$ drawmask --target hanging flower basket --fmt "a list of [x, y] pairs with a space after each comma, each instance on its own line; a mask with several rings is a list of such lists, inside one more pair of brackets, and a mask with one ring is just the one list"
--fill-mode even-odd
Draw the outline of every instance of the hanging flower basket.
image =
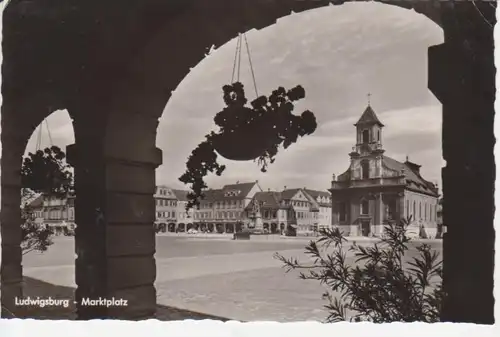
[[69, 165], [65, 164], [65, 155], [57, 145], [43, 150], [39, 150], [34, 153], [31, 153], [24, 159], [21, 171], [21, 179], [22, 187], [29, 189], [35, 192], [58, 197], [63, 197], [72, 191], [72, 179], [73, 175], [69, 169]]
[[288, 91], [281, 87], [274, 91], [270, 97], [261, 96], [252, 102], [250, 107], [246, 106], [247, 101], [242, 84], [238, 82], [231, 85], [223, 86], [224, 94], [224, 100], [227, 106], [215, 116], [214, 121], [220, 128], [219, 133], [213, 133], [207, 137], [219, 154], [230, 160], [251, 160], [267, 156], [272, 160], [279, 145], [283, 144], [285, 148], [297, 141], [298, 137], [314, 132], [317, 125], [314, 115], [308, 111], [304, 112], [301, 117], [292, 114], [294, 107], [293, 102], [305, 98], [305, 91], [300, 85]]
[[231, 132], [224, 132], [211, 136], [210, 139], [217, 153], [227, 159], [238, 161], [246, 161], [253, 160], [261, 156], [268, 149], [273, 147], [277, 142], [270, 129], [271, 124], [261, 123], [256, 122]]
[[211, 132], [206, 138], [192, 153], [187, 162], [187, 171], [178, 179], [186, 184], [191, 184], [192, 192], [188, 194], [188, 208], [199, 204], [199, 200], [203, 197], [203, 190], [207, 187], [203, 179], [209, 172], [214, 172], [220, 176], [226, 167], [217, 164], [217, 154], [231, 160], [245, 161], [250, 160], [257, 160], [262, 172], [266, 172], [267, 165], [274, 162], [279, 146], [283, 145], [284, 149], [296, 142], [298, 138], [313, 133], [317, 126], [316, 119], [313, 113], [307, 110], [300, 115], [293, 115], [294, 102], [305, 97], [305, 91], [300, 85], [288, 91], [281, 87], [273, 91], [269, 97], [261, 96], [256, 99], [248, 107], [242, 83], [237, 82], [223, 87], [223, 97], [226, 107], [215, 116], [214, 121], [219, 128], [219, 132]]

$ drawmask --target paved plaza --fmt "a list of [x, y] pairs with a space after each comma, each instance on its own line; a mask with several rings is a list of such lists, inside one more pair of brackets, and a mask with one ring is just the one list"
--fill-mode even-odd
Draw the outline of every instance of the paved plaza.
[[[321, 297], [325, 289], [317, 282], [298, 279], [298, 272], [285, 273], [280, 262], [272, 258], [276, 251], [287, 257], [296, 257], [302, 260], [309, 258], [304, 254], [304, 247], [308, 241], [303, 239], [281, 239], [277, 237], [263, 237], [245, 241], [233, 241], [226, 237], [217, 238], [158, 235], [156, 245], [157, 278], [156, 283], [158, 304], [244, 321], [255, 320], [268, 320], [284, 322], [302, 320], [324, 320], [327, 315], [322, 307], [326, 303]], [[57, 237], [53, 246], [45, 253], [31, 253], [23, 257], [24, 275], [56, 285], [71, 287], [76, 287], [74, 279], [74, 239], [70, 237]], [[439, 241], [433, 244], [436, 249], [441, 249]]]

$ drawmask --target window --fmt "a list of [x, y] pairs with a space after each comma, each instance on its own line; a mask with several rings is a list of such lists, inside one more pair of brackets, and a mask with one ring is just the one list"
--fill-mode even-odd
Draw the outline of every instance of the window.
[[420, 201], [419, 203], [419, 219], [423, 218], [422, 217], [422, 205]]
[[369, 201], [367, 200], [362, 200], [361, 205], [361, 214], [364, 215], [368, 215], [369, 213]]
[[364, 130], [362, 134], [362, 141], [364, 144], [369, 143], [369, 130]]
[[175, 215], [175, 211], [172, 211], [172, 216], [173, 218], [177, 215]]
[[409, 200], [407, 200], [406, 203], [406, 216], [409, 216], [410, 208], [409, 204]]
[[413, 204], [413, 211], [412, 216], [414, 217], [412, 217], [414, 221], [416, 218], [416, 201], [414, 201]]
[[369, 172], [370, 168], [369, 161], [364, 160], [364, 161], [361, 162], [362, 178], [363, 179], [369, 179]]
[[346, 203], [344, 202], [340, 202], [339, 205], [339, 221], [346, 221]]

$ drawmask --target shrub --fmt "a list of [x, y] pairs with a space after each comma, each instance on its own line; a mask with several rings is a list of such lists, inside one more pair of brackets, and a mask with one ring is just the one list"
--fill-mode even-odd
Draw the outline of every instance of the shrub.
[[418, 256], [408, 258], [410, 238], [405, 235], [409, 220], [403, 220], [399, 224], [392, 222], [385, 225], [383, 238], [372, 246], [351, 245], [349, 251], [354, 255], [355, 263], [348, 263], [344, 245], [347, 240], [338, 229], [320, 231], [322, 238], [310, 242], [306, 249], [306, 254], [313, 258], [310, 264], [299, 262], [296, 258], [288, 259], [277, 253], [275, 257], [282, 261], [286, 270], [302, 270], [299, 278], [319, 281], [329, 289], [323, 296], [328, 302], [325, 306], [328, 312], [327, 322], [349, 321], [369, 321], [377, 323], [400, 321], [405, 322], [421, 321], [426, 322], [436, 322], [440, 320], [441, 304], [445, 295], [441, 283], [442, 269], [439, 254], [426, 244], [422, 244], [416, 247]]

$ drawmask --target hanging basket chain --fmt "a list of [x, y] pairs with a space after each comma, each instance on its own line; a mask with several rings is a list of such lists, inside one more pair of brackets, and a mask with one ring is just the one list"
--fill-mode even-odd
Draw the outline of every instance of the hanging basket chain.
[[241, 64], [241, 57], [242, 43], [241, 34], [239, 34], [239, 41], [238, 60], [237, 80], [237, 82], [240, 82]]
[[48, 120], [46, 119], [39, 125], [38, 130], [36, 145], [36, 149], [34, 150], [38, 151], [41, 150], [42, 140], [43, 124], [45, 124], [48, 135], [50, 147], [54, 146], [48, 122]]
[[38, 131], [37, 138], [36, 149], [34, 150], [39, 151], [41, 147], [42, 126], [43, 125], [39, 125], [38, 128], [39, 128]]
[[235, 74], [237, 83], [240, 81], [241, 65], [241, 55], [243, 38], [245, 42], [245, 46], [248, 58], [253, 84], [256, 96], [257, 97], [259, 96], [258, 93], [255, 75], [254, 69], [249, 46], [247, 38], [245, 33], [241, 34], [241, 32], [238, 36], [237, 41], [235, 54], [232, 73], [231, 83], [235, 83]]
[[238, 59], [239, 51], [241, 43], [240, 34], [237, 39], [237, 43], [235, 53], [233, 67], [232, 72], [231, 83], [234, 83], [235, 76]]
[[254, 70], [249, 47], [247, 38], [245, 32], [244, 36], [246, 47], [248, 57], [249, 61], [249, 64], [251, 72], [253, 82], [255, 91], [256, 97], [259, 97], [257, 88]]
[[51, 135], [50, 129], [49, 126], [48, 121], [49, 120], [45, 119], [45, 122], [48, 135], [51, 148], [54, 145], [53, 142]]

